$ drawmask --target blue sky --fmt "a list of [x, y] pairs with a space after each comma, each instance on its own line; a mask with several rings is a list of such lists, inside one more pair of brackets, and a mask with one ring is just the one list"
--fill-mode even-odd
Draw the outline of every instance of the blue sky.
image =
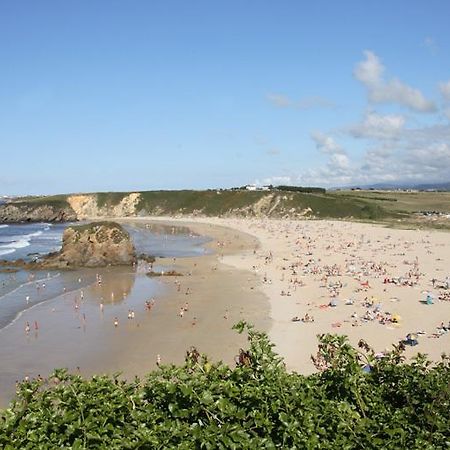
[[396, 181], [449, 181], [450, 174], [450, 2], [446, 1], [356, 1], [128, 1], [11, 1], [0, 2], [0, 194], [16, 194], [228, 187], [251, 183], [264, 183], [333, 186]]

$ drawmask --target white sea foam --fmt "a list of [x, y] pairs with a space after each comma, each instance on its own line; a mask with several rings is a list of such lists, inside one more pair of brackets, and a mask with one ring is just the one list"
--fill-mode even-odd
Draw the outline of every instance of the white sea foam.
[[[19, 311], [17, 313], [13, 320], [4, 326], [0, 328], [0, 333], [4, 332], [8, 328], [15, 323], [26, 313], [46, 303], [57, 300], [57, 299], [66, 297], [73, 294], [75, 292], [81, 291], [80, 287], [75, 289], [67, 291], [61, 294], [51, 297], [30, 305]], [[28, 283], [24, 283], [27, 284], [34, 283], [39, 280], [33, 280], [35, 281]], [[60, 275], [59, 273], [53, 278], [54, 278]], [[85, 287], [93, 285], [91, 283]]]
[[4, 255], [12, 253], [16, 250], [14, 249], [4, 249], [0, 248], [0, 255]]
[[0, 245], [0, 252], [7, 248], [8, 252], [3, 254], [11, 253], [17, 249], [24, 248], [30, 246], [30, 242], [31, 238], [36, 237], [42, 235], [43, 231], [39, 231], [21, 236], [14, 236], [10, 237], [11, 241], [8, 243]]
[[18, 311], [16, 315], [11, 322], [10, 322], [0, 329], [0, 333], [7, 329], [21, 318], [23, 314], [34, 309], [38, 307], [43, 303], [49, 302], [49, 301], [53, 300], [59, 297], [54, 297], [36, 303], [22, 310]]
[[43, 231], [41, 230], [35, 232], [24, 236], [25, 237], [34, 237], [42, 235]]
[[4, 244], [0, 247], [0, 249], [11, 249], [16, 250], [16, 249], [28, 247], [30, 245], [29, 238], [24, 236], [25, 237], [20, 237], [19, 239], [11, 241], [10, 243]]
[[1, 224], [0, 227], [1, 228], [5, 228], [9, 226], [10, 225], [5, 224]]
[[0, 295], [0, 299], [2, 299], [16, 293], [24, 287], [44, 281], [47, 281], [52, 280], [60, 276], [59, 272], [54, 275], [49, 277], [48, 276], [34, 279], [30, 281], [27, 281], [21, 284], [14, 289], [2, 295]]

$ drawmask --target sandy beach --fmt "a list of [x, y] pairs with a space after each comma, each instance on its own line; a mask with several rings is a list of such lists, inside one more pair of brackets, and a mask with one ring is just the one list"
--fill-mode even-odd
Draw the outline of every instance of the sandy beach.
[[[175, 270], [182, 276], [148, 277], [149, 266], [138, 267], [136, 271], [121, 267], [70, 272], [63, 272], [60, 276], [41, 282], [39, 290], [32, 286], [32, 296], [51, 288], [62, 293], [57, 297], [26, 310], [11, 324], [0, 331], [0, 359], [2, 363], [0, 373], [0, 406], [5, 406], [14, 394], [16, 381], [28, 377], [47, 376], [55, 368], [63, 367], [86, 376], [103, 373], [120, 373], [128, 379], [140, 376], [157, 367], [158, 358], [163, 364], [182, 363], [188, 349], [193, 345], [214, 360], [232, 364], [239, 348], [246, 345], [246, 338], [231, 329], [232, 325], [242, 319], [248, 320], [260, 329], [269, 331], [269, 304], [264, 294], [256, 289], [260, 279], [257, 274], [221, 263], [220, 259], [255, 248], [258, 244], [255, 238], [238, 230], [207, 224], [194, 224], [195, 231], [211, 239], [200, 257], [158, 258], [153, 267], [154, 271]], [[74, 289], [64, 290], [69, 284], [75, 285]], [[152, 309], [146, 308], [146, 302], [152, 302]], [[101, 284], [96, 282], [97, 276], [101, 276]], [[139, 221], [143, 226], [150, 221]], [[134, 317], [129, 319], [130, 311]], [[26, 331], [27, 322], [30, 330]]]
[[[147, 277], [148, 266], [137, 270], [114, 268], [97, 271], [102, 277], [101, 286], [94, 281], [85, 287], [63, 293], [55, 299], [29, 309], [9, 327], [0, 331], [2, 343], [0, 357], [4, 369], [0, 376], [2, 405], [12, 397], [15, 381], [24, 377], [46, 376], [57, 366], [86, 375], [120, 372], [126, 377], [142, 376], [155, 367], [158, 360], [164, 363], [181, 363], [189, 346], [195, 346], [213, 359], [232, 364], [239, 348], [245, 345], [245, 339], [230, 328], [242, 318], [267, 332], [289, 369], [307, 374], [314, 370], [310, 357], [317, 350], [317, 334], [328, 333], [347, 334], [353, 344], [364, 338], [379, 353], [413, 333], [417, 335], [418, 345], [406, 348], [408, 357], [421, 351], [437, 361], [441, 353], [450, 351], [450, 333], [439, 328], [442, 322], [447, 327], [450, 317], [450, 301], [438, 300], [450, 294], [444, 287], [450, 273], [450, 235], [446, 232], [389, 229], [382, 226], [355, 222], [200, 218], [151, 218], [122, 219], [133, 224], [162, 223], [185, 227], [210, 238], [203, 255], [189, 258], [158, 258], [153, 268], [158, 271], [176, 270], [181, 276]], [[82, 275], [96, 280], [97, 273], [87, 273]], [[31, 329], [29, 333], [23, 331], [27, 321]], [[151, 301], [153, 306], [147, 309], [145, 301]], [[426, 304], [427, 295], [432, 303]], [[131, 310], [134, 318], [128, 319]]]
[[[361, 338], [365, 340], [379, 353], [391, 348], [410, 333], [417, 335], [418, 346], [407, 346], [406, 355], [411, 357], [419, 352], [428, 354], [431, 359], [438, 360], [443, 352], [450, 352], [450, 333], [441, 328], [442, 323], [447, 329], [450, 319], [450, 290], [445, 288], [450, 275], [450, 233], [433, 230], [405, 230], [386, 228], [381, 225], [341, 221], [307, 221], [264, 219], [192, 219], [193, 227], [206, 223], [223, 226], [251, 234], [259, 241], [258, 248], [225, 255], [219, 260], [226, 265], [254, 273], [258, 279], [257, 288], [268, 298], [270, 305], [270, 337], [289, 369], [304, 373], [315, 371], [310, 358], [317, 350], [317, 335], [323, 333], [345, 334], [355, 346]], [[244, 288], [241, 294], [244, 304], [246, 294]], [[425, 304], [428, 296], [432, 304]], [[301, 320], [292, 321], [294, 317]]]

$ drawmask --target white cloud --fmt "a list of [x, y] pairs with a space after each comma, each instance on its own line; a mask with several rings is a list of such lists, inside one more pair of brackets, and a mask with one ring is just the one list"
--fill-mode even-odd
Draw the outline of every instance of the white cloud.
[[442, 125], [434, 125], [416, 128], [406, 129], [403, 133], [402, 140], [405, 148], [409, 148], [426, 147], [444, 142], [450, 142], [450, 125]]
[[366, 59], [362, 61], [357, 64], [354, 70], [354, 75], [356, 79], [360, 81], [365, 85], [369, 87], [374, 87], [374, 88], [380, 84], [385, 69], [378, 57], [374, 53], [370, 51], [366, 50], [364, 53]]
[[317, 131], [313, 131], [311, 134], [311, 138], [312, 138], [316, 145], [317, 149], [326, 154], [345, 154], [345, 150], [341, 146], [336, 143], [332, 137], [328, 136], [321, 132]]
[[376, 103], [397, 103], [419, 112], [432, 112], [436, 110], [436, 107], [433, 102], [426, 99], [420, 91], [404, 84], [397, 79], [391, 79], [388, 83], [379, 86], [370, 92], [370, 100]]
[[279, 108], [292, 108], [302, 110], [317, 108], [334, 108], [336, 105], [329, 100], [323, 97], [319, 96], [315, 96], [305, 97], [298, 100], [294, 100], [283, 94], [275, 93], [270, 93], [266, 95], [267, 100], [275, 106]]
[[297, 109], [302, 109], [323, 108], [334, 108], [337, 106], [332, 102], [324, 97], [318, 96], [313, 96], [309, 97], [305, 97], [297, 101], [295, 105]]
[[277, 156], [281, 154], [281, 150], [280, 149], [275, 147], [272, 147], [266, 150], [266, 154], [270, 156]]
[[354, 175], [350, 169], [344, 170], [338, 170], [334, 167], [326, 166], [307, 170], [297, 176], [295, 184], [311, 186], [323, 186], [327, 187], [345, 185], [351, 184], [354, 178]]
[[321, 168], [317, 175], [320, 179], [328, 179], [328, 180], [345, 178], [350, 176], [351, 172], [350, 161], [344, 149], [338, 144], [335, 141], [332, 137], [318, 131], [311, 132], [311, 137], [315, 143], [318, 150], [328, 156], [328, 160], [325, 167]]
[[422, 147], [411, 150], [405, 157], [405, 161], [411, 166], [420, 170], [421, 172], [426, 171], [440, 172], [444, 168], [449, 174], [450, 166], [450, 145], [447, 143], [439, 143], [441, 144], [432, 145], [426, 148]]
[[365, 116], [364, 121], [360, 124], [350, 127], [349, 131], [352, 136], [356, 138], [392, 139], [397, 137], [405, 125], [405, 118], [401, 115], [381, 115], [374, 112], [368, 112]]
[[431, 54], [436, 55], [438, 50], [438, 47], [435, 41], [432, 37], [428, 36], [424, 39], [424, 40], [422, 44], [423, 47], [427, 48], [430, 52]]
[[276, 185], [274, 186], [283, 185], [291, 185], [295, 184], [295, 178], [290, 176], [274, 176], [272, 177], [264, 178], [262, 183], [254, 183], [257, 185]]
[[450, 80], [446, 81], [448, 82], [443, 82], [439, 83], [439, 88], [441, 93], [444, 98], [445, 101], [450, 103]]
[[350, 164], [348, 156], [344, 154], [336, 153], [337, 154], [333, 154], [330, 156], [330, 160], [327, 165], [331, 168], [335, 168], [341, 171], [343, 170], [347, 170], [350, 166]]
[[360, 166], [362, 171], [366, 173], [366, 176], [371, 176], [376, 179], [383, 178], [382, 181], [386, 181], [384, 175], [388, 174], [395, 166], [395, 159], [393, 158], [394, 152], [393, 148], [388, 145], [384, 145], [380, 147], [371, 148], [366, 151]]
[[[287, 178], [277, 184], [292, 184], [330, 187], [334, 186], [361, 185], [383, 182], [392, 183], [410, 182], [415, 183], [448, 181], [450, 172], [450, 125], [435, 125], [413, 128], [404, 128], [404, 121], [399, 119], [395, 120], [385, 120], [385, 116], [378, 116], [364, 121], [369, 130], [372, 138], [369, 146], [360, 157], [349, 157], [343, 148], [330, 136], [321, 132], [310, 133], [318, 150], [327, 156], [327, 160], [321, 166], [297, 172], [292, 171]], [[395, 139], [384, 139], [391, 129], [398, 129]], [[372, 133], [372, 129], [385, 130], [378, 137]], [[351, 130], [347, 133], [352, 136]]]
[[282, 94], [270, 93], [265, 97], [274, 105], [274, 106], [282, 108], [286, 108], [291, 107], [293, 103], [292, 102], [288, 97]]
[[[450, 80], [439, 83], [439, 88], [444, 101], [441, 111], [449, 119], [448, 123], [442, 123], [442, 116], [430, 116], [435, 119], [434, 123], [427, 118], [423, 124], [419, 116], [414, 115], [407, 121], [408, 115], [396, 113], [383, 114], [372, 110], [366, 111], [360, 123], [344, 127], [331, 133], [318, 131], [311, 132], [311, 137], [317, 150], [325, 156], [325, 160], [322, 164], [312, 168], [296, 172], [290, 166], [287, 175], [269, 178], [273, 184], [291, 184], [329, 187], [333, 186], [362, 185], [382, 182], [393, 183], [411, 182], [416, 183], [449, 181], [450, 174]], [[369, 100], [374, 103], [390, 103], [402, 105], [414, 111], [435, 111], [436, 107], [434, 103], [426, 99], [420, 91], [405, 84], [398, 79], [386, 76], [386, 70], [379, 58], [372, 52], [366, 50], [364, 60], [355, 65], [354, 76], [366, 87]], [[337, 132], [346, 139], [346, 145], [351, 137], [354, 141], [351, 155], [334, 139]], [[285, 100], [280, 102], [293, 108], [297, 102]]]
[[395, 78], [385, 80], [383, 76], [385, 68], [376, 54], [367, 50], [364, 53], [365, 59], [357, 64], [354, 70], [354, 77], [358, 80], [367, 88], [369, 101], [376, 103], [396, 103], [418, 112], [431, 112], [436, 110], [436, 107], [432, 101], [426, 99], [420, 91], [407, 85]]

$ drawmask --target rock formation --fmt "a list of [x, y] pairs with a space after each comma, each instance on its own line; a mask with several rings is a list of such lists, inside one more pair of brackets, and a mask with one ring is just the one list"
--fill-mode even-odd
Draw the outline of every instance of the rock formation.
[[12, 202], [0, 205], [0, 223], [40, 222], [64, 222], [77, 220], [77, 216], [75, 212], [68, 204], [66, 206], [38, 203], [40, 204], [36, 204], [25, 202]]
[[[71, 195], [67, 197], [67, 201], [70, 206], [75, 212], [79, 220], [101, 217], [120, 217], [137, 216], [137, 206], [141, 197], [141, 193], [135, 193], [124, 194], [120, 201], [116, 204], [110, 204], [106, 203], [101, 205], [97, 194], [87, 194]], [[108, 198], [108, 193], [104, 195]]]
[[71, 226], [64, 231], [63, 238], [62, 249], [58, 252], [49, 255], [44, 258], [38, 263], [41, 267], [50, 268], [101, 267], [111, 265], [130, 265], [136, 262], [136, 252], [130, 236], [126, 230], [118, 224], [114, 222], [96, 222], [85, 225]]

